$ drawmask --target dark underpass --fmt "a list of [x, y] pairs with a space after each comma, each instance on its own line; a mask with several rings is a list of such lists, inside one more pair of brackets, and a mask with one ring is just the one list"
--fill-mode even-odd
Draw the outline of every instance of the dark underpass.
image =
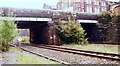
[[85, 31], [85, 33], [87, 33], [85, 37], [89, 39], [87, 40], [91, 43], [94, 43], [100, 41], [99, 36], [98, 27], [96, 23], [81, 23], [81, 25]]
[[50, 22], [49, 24], [46, 20], [46, 22], [44, 21], [19, 21], [17, 25], [18, 29], [29, 29], [30, 33], [30, 41], [31, 43], [40, 44], [52, 44], [52, 42], [53, 44], [52, 39], [49, 38], [52, 37], [52, 35], [53, 35], [51, 30], [50, 27]]
[[50, 25], [46, 23], [47, 24], [44, 24], [40, 26], [35, 27], [30, 29], [30, 34], [31, 40], [30, 38], [31, 43], [35, 43], [46, 44], [51, 44], [52, 42], [53, 41], [49, 38], [52, 37], [52, 32], [50, 30]]

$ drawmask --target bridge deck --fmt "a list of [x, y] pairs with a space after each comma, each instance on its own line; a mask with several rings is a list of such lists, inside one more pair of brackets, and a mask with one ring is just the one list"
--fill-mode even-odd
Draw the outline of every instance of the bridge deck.
[[84, 19], [93, 20], [97, 20], [99, 16], [98, 14], [89, 14], [85, 13], [73, 12], [67, 12], [55, 10], [42, 10], [28, 9], [23, 9], [9, 8], [3, 8], [2, 7], [4, 16], [7, 16], [9, 12], [10, 11], [14, 13], [15, 17], [35, 17], [39, 18], [37, 17], [42, 18], [54, 18], [52, 19], [57, 18], [67, 18], [67, 15], [71, 14], [69, 13], [75, 14], [77, 19]]

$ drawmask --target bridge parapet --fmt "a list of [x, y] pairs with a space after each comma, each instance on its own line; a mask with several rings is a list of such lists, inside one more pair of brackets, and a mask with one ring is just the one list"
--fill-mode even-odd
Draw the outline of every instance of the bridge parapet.
[[50, 18], [55, 19], [53, 18], [57, 19], [61, 18], [66, 19], [69, 14], [75, 14], [77, 19], [85, 19], [94, 20], [98, 20], [99, 15], [97, 14], [85, 14], [77, 12], [67, 12], [56, 10], [46, 10], [40, 9], [42, 10], [32, 9], [23, 9], [9, 8], [2, 8], [4, 12], [3, 11], [4, 16], [7, 16], [9, 12], [9, 11], [14, 12], [12, 13], [16, 16], [14, 17], [30, 17], [43, 18]]

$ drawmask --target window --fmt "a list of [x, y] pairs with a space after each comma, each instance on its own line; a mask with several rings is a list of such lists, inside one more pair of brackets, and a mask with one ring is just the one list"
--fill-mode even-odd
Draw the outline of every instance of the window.
[[89, 0], [89, 4], [92, 4], [92, 0]]
[[106, 11], [106, 8], [103, 8], [103, 11]]
[[89, 0], [86, 0], [86, 4], [89, 4]]
[[78, 4], [78, 7], [80, 7], [80, 4]]
[[102, 6], [105, 6], [105, 2], [103, 1], [101, 2]]
[[90, 6], [87, 6], [87, 13], [90, 13]]
[[99, 1], [96, 1], [96, 5], [99, 5]]
[[106, 2], [103, 2], [103, 6], [106, 6]]
[[84, 12], [84, 7], [83, 5], [81, 10], [83, 11], [80, 12]]
[[94, 9], [95, 12], [93, 13], [97, 13], [97, 10], [95, 6]]
[[98, 14], [100, 13], [99, 7], [95, 7], [95, 13]]
[[103, 6], [102, 11], [106, 11], [106, 8], [104, 7]]
[[90, 13], [92, 13], [92, 6], [89, 6]]
[[96, 0], [94, 1], [94, 5], [97, 5], [96, 1], [97, 2]]

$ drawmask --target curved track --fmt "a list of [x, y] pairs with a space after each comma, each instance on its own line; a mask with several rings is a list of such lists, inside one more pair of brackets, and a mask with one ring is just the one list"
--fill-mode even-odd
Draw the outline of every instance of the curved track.
[[24, 45], [32, 46], [40, 48], [48, 49], [58, 51], [70, 53], [81, 55], [84, 55], [94, 57], [102, 58], [107, 59], [120, 61], [120, 54], [118, 54], [106, 53], [100, 52], [88, 51], [84, 50], [76, 49], [65, 47], [58, 46], [50, 45], [39, 45], [31, 44], [27, 44], [25, 43]]

